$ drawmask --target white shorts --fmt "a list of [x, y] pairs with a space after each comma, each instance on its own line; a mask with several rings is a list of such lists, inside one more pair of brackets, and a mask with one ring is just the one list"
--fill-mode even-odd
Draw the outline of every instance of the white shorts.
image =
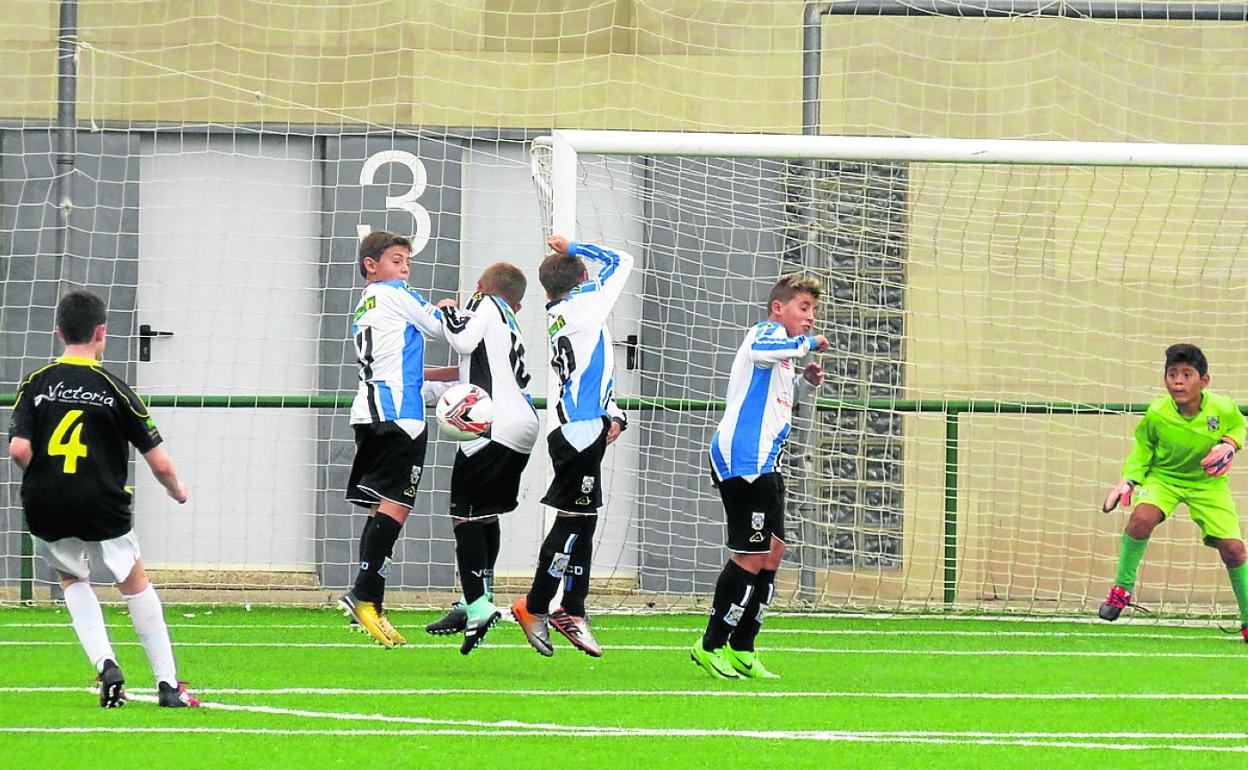
[[90, 564], [104, 565], [117, 583], [121, 583], [129, 576], [141, 555], [137, 539], [132, 530], [119, 537], [102, 541], [85, 541], [71, 537], [49, 542], [34, 537], [35, 553], [41, 555], [52, 568], [58, 572], [86, 580], [90, 578]]

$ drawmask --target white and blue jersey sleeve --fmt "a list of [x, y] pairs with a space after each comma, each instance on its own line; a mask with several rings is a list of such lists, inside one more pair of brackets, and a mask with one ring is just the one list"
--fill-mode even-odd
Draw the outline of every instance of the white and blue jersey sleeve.
[[751, 328], [736, 355], [730, 376], [724, 415], [711, 441], [710, 454], [716, 476], [721, 480], [736, 477], [754, 478], [764, 473], [774, 472], [781, 449], [790, 432], [795, 382], [800, 375], [795, 362], [806, 355], [818, 345], [814, 336], [789, 337], [782, 324], [767, 320]]
[[623, 290], [634, 263], [632, 255], [589, 244], [572, 242], [568, 253], [599, 265], [597, 273], [590, 279], [572, 289], [567, 296], [546, 306], [552, 367], [556, 376], [551, 378], [548, 399], [556, 417], [550, 424], [552, 430], [567, 423], [598, 419], [609, 414], [614, 405], [614, 361], [611, 335], [604, 323]]
[[[352, 318], [352, 331], [359, 368], [360, 385], [352, 405], [350, 417], [351, 424], [391, 421], [416, 421], [423, 423], [426, 408], [422, 397], [425, 335], [441, 337], [443, 333], [443, 314], [403, 281], [372, 282], [365, 288]], [[417, 435], [424, 425], [411, 424]]]

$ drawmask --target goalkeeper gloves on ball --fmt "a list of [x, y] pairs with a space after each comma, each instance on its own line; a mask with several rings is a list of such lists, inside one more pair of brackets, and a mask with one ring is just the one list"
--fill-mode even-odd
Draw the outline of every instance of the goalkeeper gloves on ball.
[[1224, 440], [1210, 451], [1201, 462], [1201, 466], [1209, 476], [1218, 477], [1224, 475], [1228, 471], [1237, 449], [1231, 442]]
[[1106, 498], [1103, 504], [1102, 509], [1104, 513], [1109, 513], [1119, 506], [1120, 504], [1126, 507], [1131, 505], [1131, 499], [1135, 486], [1135, 482], [1124, 479], [1117, 484]]

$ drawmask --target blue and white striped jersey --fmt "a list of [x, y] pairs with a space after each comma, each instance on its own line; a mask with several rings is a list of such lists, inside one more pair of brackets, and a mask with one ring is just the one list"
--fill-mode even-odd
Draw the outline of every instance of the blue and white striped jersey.
[[402, 280], [372, 282], [367, 285], [353, 314], [352, 330], [359, 367], [360, 385], [350, 411], [350, 424], [396, 421], [414, 438], [424, 429], [425, 404], [422, 395], [425, 342], [424, 336], [443, 336], [443, 314]]
[[806, 382], [795, 362], [817, 347], [815, 336], [789, 337], [783, 325], [774, 321], [763, 321], [750, 329], [734, 360], [728, 386], [725, 413], [711, 441], [710, 452], [715, 475], [721, 480], [736, 477], [745, 477], [751, 480], [764, 473], [774, 472], [782, 445], [790, 433], [795, 381]]
[[557, 376], [549, 382], [548, 401], [558, 419], [549, 422], [551, 431], [565, 424], [622, 415], [614, 401], [614, 362], [611, 335], [604, 323], [621, 294], [634, 263], [633, 256], [624, 251], [617, 252], [594, 245], [572, 242], [569, 247], [569, 253], [600, 265], [597, 274], [571, 290], [567, 296], [547, 305], [548, 330], [552, 365]]
[[448, 308], [444, 311], [447, 340], [460, 356], [459, 381], [477, 385], [489, 393], [494, 405], [494, 419], [488, 438], [482, 438], [460, 444], [460, 449], [470, 457], [492, 441], [524, 454], [531, 453], [539, 432], [539, 420], [527, 388], [532, 376], [526, 371], [525, 348], [519, 325], [512, 309], [502, 297], [478, 293], [473, 294], [465, 309]]

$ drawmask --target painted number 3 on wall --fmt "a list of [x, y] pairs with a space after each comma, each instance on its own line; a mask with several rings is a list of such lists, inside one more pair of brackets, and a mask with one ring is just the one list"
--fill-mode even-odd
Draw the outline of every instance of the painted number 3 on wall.
[[[383, 166], [392, 163], [397, 163], [407, 167], [411, 171], [412, 179], [411, 187], [403, 194], [395, 196], [386, 195], [385, 204], [387, 209], [407, 211], [414, 219], [414, 226], [411, 236], [413, 254], [419, 254], [427, 244], [431, 236], [431, 218], [429, 213], [417, 200], [427, 188], [427, 173], [423, 162], [416, 156], [410, 152], [394, 150], [379, 151], [365, 160], [360, 175], [360, 186], [373, 185], [377, 171]], [[359, 224], [357, 228], [357, 236], [362, 239], [372, 231], [371, 225]]]

